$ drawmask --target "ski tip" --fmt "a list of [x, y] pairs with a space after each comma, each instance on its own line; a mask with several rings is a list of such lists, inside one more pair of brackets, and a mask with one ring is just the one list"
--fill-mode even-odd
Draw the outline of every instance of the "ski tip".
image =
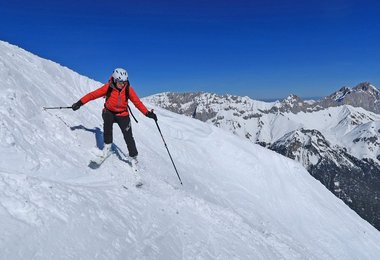
[[90, 162], [88, 166], [89, 168], [93, 169], [97, 169], [101, 166], [97, 163], [95, 162]]

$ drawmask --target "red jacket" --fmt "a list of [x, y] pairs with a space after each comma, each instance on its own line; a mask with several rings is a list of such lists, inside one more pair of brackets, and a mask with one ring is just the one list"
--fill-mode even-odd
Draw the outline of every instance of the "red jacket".
[[[127, 87], [123, 87], [120, 91], [112, 84], [112, 91], [109, 97], [105, 103], [105, 107], [109, 110], [115, 113], [118, 113], [118, 116], [128, 116], [129, 114], [127, 107], [128, 103], [125, 92]], [[89, 93], [82, 97], [80, 100], [83, 104], [85, 104], [90, 101], [101, 97], [105, 97], [110, 86], [110, 81], [104, 85], [96, 90]], [[148, 112], [148, 110], [139, 98], [132, 87], [133, 86], [129, 86], [129, 98], [138, 110], [142, 112], [145, 116]]]

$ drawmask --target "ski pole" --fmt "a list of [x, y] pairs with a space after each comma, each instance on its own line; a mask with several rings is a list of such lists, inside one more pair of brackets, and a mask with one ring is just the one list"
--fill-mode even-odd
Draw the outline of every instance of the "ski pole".
[[49, 109], [71, 109], [72, 107], [73, 106], [69, 106], [65, 107], [44, 107], [42, 108], [46, 110]]
[[159, 132], [161, 136], [165, 146], [170, 158], [175, 170], [181, 184], [182, 186], [183, 184], [179, 175], [176, 167], [173, 160], [168, 148], [163, 136], [159, 126], [156, 120], [155, 122], [156, 124]]

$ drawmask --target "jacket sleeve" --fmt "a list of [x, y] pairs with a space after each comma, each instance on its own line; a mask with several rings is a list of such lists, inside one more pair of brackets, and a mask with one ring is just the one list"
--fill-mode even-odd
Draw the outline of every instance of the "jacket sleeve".
[[99, 88], [94, 91], [91, 92], [82, 97], [80, 100], [83, 104], [85, 104], [90, 101], [101, 97], [105, 96], [109, 87], [109, 83], [106, 83], [106, 84]]
[[141, 101], [137, 95], [131, 85], [129, 88], [129, 98], [131, 101], [139, 111], [145, 115], [149, 112], [147, 108], [145, 106]]

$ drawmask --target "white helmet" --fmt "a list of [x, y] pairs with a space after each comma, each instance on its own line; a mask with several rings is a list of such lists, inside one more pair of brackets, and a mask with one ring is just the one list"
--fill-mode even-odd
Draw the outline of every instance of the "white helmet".
[[128, 74], [126, 70], [121, 68], [116, 68], [113, 72], [112, 76], [114, 80], [114, 82], [124, 82], [128, 80]]

